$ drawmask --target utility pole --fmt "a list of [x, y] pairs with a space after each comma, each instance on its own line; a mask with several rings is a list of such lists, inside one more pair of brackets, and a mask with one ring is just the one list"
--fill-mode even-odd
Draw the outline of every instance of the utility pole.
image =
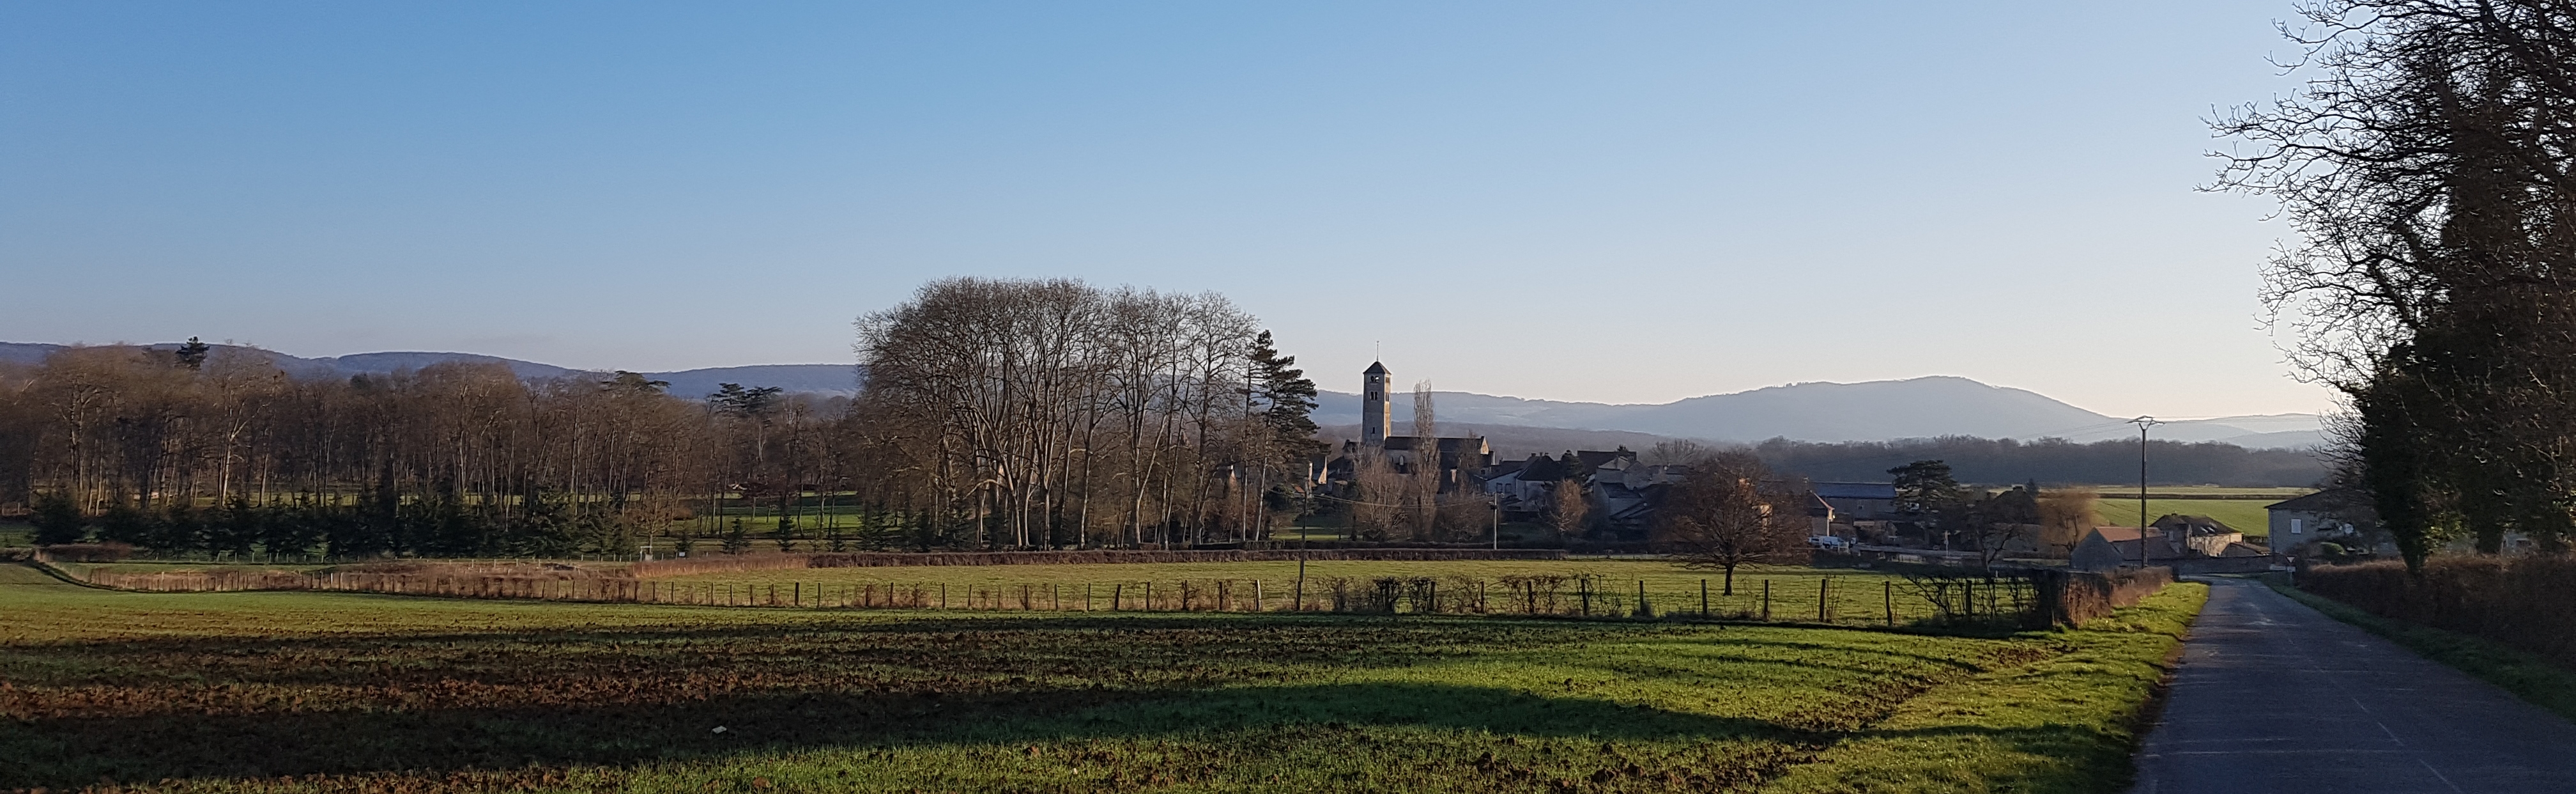
[[2146, 535], [2148, 524], [2148, 431], [2153, 426], [2164, 424], [2150, 416], [2142, 416], [2128, 422], [2138, 425], [2140, 430], [2140, 466], [2138, 503], [2140, 512], [2138, 545], [2140, 553], [2140, 568], [2146, 567], [2148, 562]]

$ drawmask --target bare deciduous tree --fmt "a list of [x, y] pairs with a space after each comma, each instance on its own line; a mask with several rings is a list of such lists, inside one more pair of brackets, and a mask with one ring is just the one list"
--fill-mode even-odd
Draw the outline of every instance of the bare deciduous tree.
[[2041, 492], [2036, 501], [2040, 531], [2038, 542], [2041, 547], [2059, 556], [2069, 554], [2084, 537], [2102, 522], [2098, 513], [2099, 494], [2091, 489], [2060, 489]]
[[1660, 511], [1663, 532], [1659, 542], [1687, 566], [1722, 570], [1725, 594], [1732, 595], [1732, 578], [1740, 566], [1786, 559], [1800, 552], [1807, 518], [1802, 505], [1808, 494], [1774, 478], [1766, 466], [1750, 453], [1719, 453], [1688, 464], [1690, 474], [1668, 494]]

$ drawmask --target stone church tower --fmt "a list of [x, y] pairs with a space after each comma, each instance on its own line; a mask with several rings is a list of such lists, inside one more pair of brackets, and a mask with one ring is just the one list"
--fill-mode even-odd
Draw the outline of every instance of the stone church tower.
[[1391, 398], [1388, 390], [1390, 371], [1380, 362], [1374, 362], [1364, 372], [1364, 386], [1362, 399], [1361, 445], [1368, 450], [1382, 450], [1391, 432]]

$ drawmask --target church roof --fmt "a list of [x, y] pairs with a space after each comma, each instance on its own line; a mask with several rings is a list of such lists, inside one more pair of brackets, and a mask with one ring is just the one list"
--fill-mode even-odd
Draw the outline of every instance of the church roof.
[[1863, 483], [1820, 482], [1812, 484], [1812, 490], [1818, 497], [1826, 499], [1875, 500], [1894, 500], [1898, 496], [1892, 484], [1882, 483]]
[[1390, 371], [1380, 362], [1373, 361], [1371, 365], [1362, 373], [1366, 374], [1386, 374]]
[[1635, 460], [1636, 454], [1622, 447], [1615, 451], [1575, 451], [1574, 454], [1583, 472], [1588, 473], [1594, 472], [1611, 463], [1623, 459]]
[[[1486, 439], [1480, 436], [1467, 437], [1437, 437], [1436, 446], [1439, 451], [1445, 453], [1455, 453], [1463, 451], [1483, 454], [1486, 450]], [[1417, 448], [1417, 437], [1407, 436], [1390, 436], [1385, 439], [1381, 449], [1396, 452], [1408, 452]]]

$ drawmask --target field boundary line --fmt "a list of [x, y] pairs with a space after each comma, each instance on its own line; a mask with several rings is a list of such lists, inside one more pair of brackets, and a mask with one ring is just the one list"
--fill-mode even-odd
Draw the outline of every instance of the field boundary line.
[[65, 583], [81, 587], [112, 592], [142, 592], [93, 583], [83, 579], [57, 567], [38, 556], [32, 556], [26, 560], [21, 561], [24, 565]]

